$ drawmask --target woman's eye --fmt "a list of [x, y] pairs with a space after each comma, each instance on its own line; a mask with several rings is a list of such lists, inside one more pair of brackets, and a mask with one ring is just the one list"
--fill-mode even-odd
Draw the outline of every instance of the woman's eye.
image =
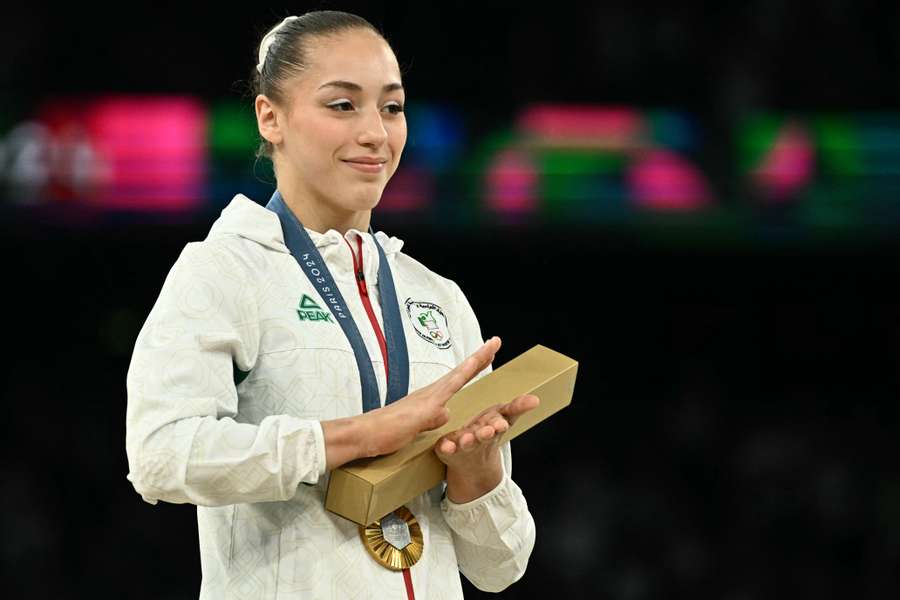
[[[344, 110], [339, 107], [348, 106], [351, 110], [353, 105], [350, 101], [342, 101], [327, 105], [330, 108], [336, 110], [339, 112], [348, 112], [348, 110]], [[395, 115], [404, 112], [404, 107], [401, 105], [395, 103], [387, 105], [387, 107], [391, 113]]]
[[[346, 105], [352, 107], [352, 104], [348, 101], [344, 101], [340, 102], [328, 105], [330, 108], [335, 109], [338, 107]], [[338, 110], [338, 112], [347, 112], [342, 110]]]

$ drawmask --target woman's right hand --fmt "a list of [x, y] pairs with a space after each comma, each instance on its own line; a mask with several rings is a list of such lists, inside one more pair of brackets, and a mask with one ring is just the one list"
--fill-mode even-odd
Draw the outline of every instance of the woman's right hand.
[[495, 336], [453, 369], [432, 383], [392, 403], [363, 415], [370, 418], [370, 434], [363, 440], [362, 455], [367, 457], [389, 454], [411, 443], [418, 433], [439, 428], [449, 421], [449, 412], [445, 405], [450, 398], [490, 364], [501, 345], [501, 339]]
[[449, 421], [449, 412], [445, 405], [450, 398], [490, 364], [501, 345], [501, 338], [494, 336], [452, 370], [437, 380], [384, 407], [370, 411], [356, 417], [321, 422], [325, 438], [327, 470], [331, 470], [356, 458], [377, 456], [393, 452], [411, 443], [418, 433], [439, 428]]

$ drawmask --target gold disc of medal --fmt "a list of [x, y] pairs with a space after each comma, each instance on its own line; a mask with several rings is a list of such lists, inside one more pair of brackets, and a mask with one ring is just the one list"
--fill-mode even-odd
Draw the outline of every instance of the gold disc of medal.
[[360, 535], [369, 554], [378, 562], [389, 569], [399, 571], [410, 567], [418, 561], [423, 553], [424, 541], [421, 528], [416, 519], [406, 507], [401, 507], [379, 520], [367, 526], [359, 526]]

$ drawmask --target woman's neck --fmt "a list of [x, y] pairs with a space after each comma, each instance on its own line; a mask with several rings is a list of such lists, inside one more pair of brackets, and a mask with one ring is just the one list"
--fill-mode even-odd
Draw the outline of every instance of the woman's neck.
[[289, 189], [285, 189], [279, 184], [278, 188], [285, 203], [303, 225], [307, 228], [320, 233], [333, 229], [344, 235], [352, 228], [362, 232], [368, 231], [371, 215], [371, 209], [359, 211], [352, 211], [344, 210], [323, 202], [315, 202]]

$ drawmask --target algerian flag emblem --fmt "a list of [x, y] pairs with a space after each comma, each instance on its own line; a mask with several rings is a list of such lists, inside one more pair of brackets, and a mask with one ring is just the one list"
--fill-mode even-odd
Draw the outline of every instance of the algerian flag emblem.
[[407, 298], [406, 307], [408, 316], [417, 334], [423, 339], [443, 349], [451, 347], [450, 332], [447, 319], [441, 308], [435, 303], [415, 301]]

